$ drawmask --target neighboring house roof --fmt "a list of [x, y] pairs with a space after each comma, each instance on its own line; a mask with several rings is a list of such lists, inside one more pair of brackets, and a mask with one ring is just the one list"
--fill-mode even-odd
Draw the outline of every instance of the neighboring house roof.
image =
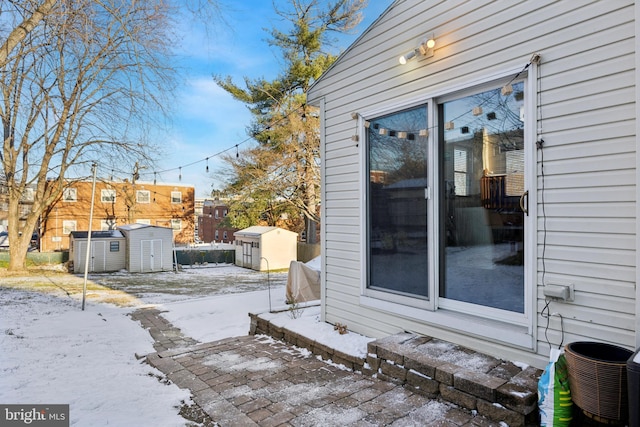
[[[100, 238], [124, 238], [123, 234], [117, 230], [106, 230], [102, 231], [91, 231], [91, 239]], [[88, 231], [73, 231], [69, 234], [75, 239], [88, 239]]]

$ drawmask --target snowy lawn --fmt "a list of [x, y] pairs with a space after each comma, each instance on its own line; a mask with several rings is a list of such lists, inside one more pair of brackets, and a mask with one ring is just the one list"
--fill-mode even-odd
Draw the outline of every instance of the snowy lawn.
[[159, 382], [162, 374], [136, 358], [135, 354], [145, 354], [154, 352], [150, 335], [126, 315], [131, 309], [103, 303], [89, 303], [82, 312], [78, 299], [69, 297], [62, 290], [56, 294], [0, 287], [0, 377], [0, 402], [8, 404], [69, 404], [71, 425], [84, 426], [112, 425], [117, 426], [185, 426], [185, 420], [178, 413], [181, 402], [190, 400], [190, 392]]
[[[286, 273], [266, 274], [228, 265], [186, 270], [180, 273], [91, 275], [88, 285], [86, 310], [81, 312], [83, 277], [52, 272], [26, 277], [0, 277], [0, 403], [70, 404], [71, 425], [80, 426], [112, 425], [117, 426], [191, 425], [177, 413], [183, 401], [190, 403], [189, 392], [160, 381], [162, 374], [136, 358], [136, 354], [143, 355], [154, 352], [150, 335], [127, 315], [130, 311], [151, 304], [164, 311], [163, 315], [186, 335], [202, 342], [248, 334], [250, 321], [248, 312], [262, 313], [284, 306]], [[341, 335], [330, 325], [319, 322], [319, 307], [302, 308], [294, 320], [291, 311], [266, 315], [274, 322], [350, 354], [364, 356], [369, 339], [352, 333]]]

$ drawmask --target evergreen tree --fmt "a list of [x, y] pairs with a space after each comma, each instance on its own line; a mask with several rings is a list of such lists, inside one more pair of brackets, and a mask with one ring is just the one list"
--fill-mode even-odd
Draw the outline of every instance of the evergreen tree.
[[[229, 222], [238, 228], [263, 222], [277, 226], [280, 219], [293, 231], [305, 230], [310, 243], [315, 243], [316, 225], [319, 220], [320, 156], [319, 114], [316, 108], [306, 105], [306, 94], [311, 84], [338, 58], [328, 50], [332, 45], [331, 34], [337, 32], [349, 32], [362, 20], [362, 11], [366, 6], [366, 0], [337, 0], [324, 3], [318, 0], [291, 0], [287, 10], [276, 8], [276, 13], [292, 24], [288, 33], [275, 28], [270, 31], [270, 45], [278, 48], [282, 53], [284, 69], [278, 77], [271, 81], [262, 78], [253, 80], [245, 77], [244, 88], [234, 83], [230, 77], [214, 76], [215, 82], [238, 100], [246, 104], [253, 115], [253, 122], [248, 128], [258, 145], [237, 155], [233, 154], [225, 157], [230, 166], [226, 192], [234, 196], [230, 203]], [[254, 203], [254, 209], [247, 208]]]

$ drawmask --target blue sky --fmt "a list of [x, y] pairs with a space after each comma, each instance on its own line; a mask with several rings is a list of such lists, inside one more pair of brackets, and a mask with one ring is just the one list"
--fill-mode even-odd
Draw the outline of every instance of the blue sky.
[[[203, 28], [197, 26], [183, 32], [182, 43], [177, 50], [182, 57], [181, 66], [185, 68], [180, 88], [171, 129], [158, 135], [160, 145], [164, 147], [165, 153], [158, 161], [157, 171], [168, 171], [156, 175], [157, 182], [193, 184], [196, 188], [196, 197], [208, 196], [213, 184], [218, 190], [222, 185], [217, 173], [223, 163], [215, 154], [230, 148], [230, 153], [234, 154], [236, 143], [240, 148], [248, 146], [246, 129], [252, 119], [245, 105], [236, 101], [214, 83], [212, 75], [230, 76], [240, 85], [244, 76], [254, 79], [262, 77], [269, 79], [275, 78], [282, 69], [278, 51], [267, 44], [268, 33], [264, 29], [270, 29], [275, 26], [287, 25], [273, 10], [272, 2], [267, 0], [245, 0], [228, 6], [223, 13], [226, 24], [218, 25], [207, 35]], [[369, 0], [369, 4], [365, 10], [363, 22], [349, 35], [341, 36], [336, 48], [340, 51], [345, 49], [390, 5], [392, 0]], [[153, 180], [153, 173], [146, 169], [140, 179], [147, 181]], [[275, 0], [279, 5], [286, 6], [288, 0]], [[207, 156], [210, 173], [205, 173]], [[186, 28], [194, 23], [185, 23]]]

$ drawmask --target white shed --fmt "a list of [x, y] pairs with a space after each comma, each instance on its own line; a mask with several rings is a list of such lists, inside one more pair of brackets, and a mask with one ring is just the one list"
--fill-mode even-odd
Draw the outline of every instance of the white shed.
[[276, 227], [264, 226], [253, 226], [234, 233], [236, 245], [236, 265], [261, 271], [289, 268], [290, 262], [297, 260], [297, 233]]
[[[121, 232], [117, 230], [109, 230], [105, 231], [91, 231], [91, 245], [88, 272], [100, 272], [117, 271], [125, 268], [125, 253], [126, 243], [125, 238]], [[88, 238], [88, 231], [74, 231], [70, 233], [70, 251], [69, 258], [73, 263], [73, 269], [74, 273], [84, 273], [85, 268]]]
[[126, 263], [126, 267], [129, 272], [142, 272], [171, 271], [173, 268], [173, 230], [170, 228], [137, 223], [122, 226], [117, 228], [123, 233], [127, 240]]

